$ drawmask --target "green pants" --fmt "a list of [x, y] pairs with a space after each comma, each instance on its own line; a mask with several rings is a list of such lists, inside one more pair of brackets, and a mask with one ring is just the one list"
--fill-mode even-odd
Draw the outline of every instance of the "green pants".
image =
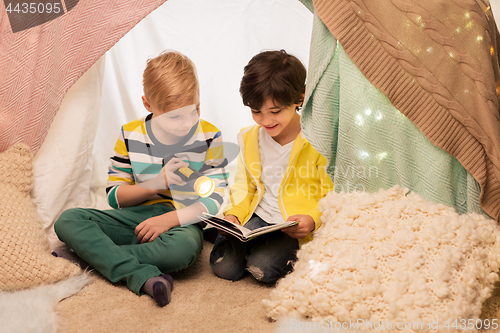
[[112, 282], [125, 281], [129, 289], [138, 294], [142, 294], [141, 288], [145, 281], [151, 277], [182, 270], [194, 263], [202, 250], [203, 238], [201, 227], [197, 224], [193, 225], [175, 227], [162, 234], [151, 242], [140, 244], [134, 232], [137, 225], [149, 218], [169, 212], [172, 208], [159, 204], [154, 205], [129, 207], [115, 210], [101, 210], [81, 208], [75, 208], [64, 211], [56, 221], [54, 227], [59, 239], [75, 251], [79, 256]]

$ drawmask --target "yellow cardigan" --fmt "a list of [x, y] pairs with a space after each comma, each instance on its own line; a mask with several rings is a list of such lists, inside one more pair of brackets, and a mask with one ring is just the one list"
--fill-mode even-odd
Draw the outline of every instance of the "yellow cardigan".
[[[298, 214], [309, 215], [314, 219], [315, 225], [314, 233], [321, 225], [319, 206], [319, 200], [334, 188], [332, 182], [326, 171], [326, 159], [313, 148], [301, 131], [294, 142], [286, 171], [281, 182], [278, 200], [280, 210], [285, 220], [290, 216]], [[264, 191], [264, 185], [260, 179], [262, 170], [260, 159], [258, 139], [260, 125], [255, 125], [242, 129], [238, 135], [238, 142], [240, 149], [234, 183], [230, 189], [230, 196], [228, 205], [224, 208], [224, 215], [235, 215], [243, 225], [249, 220], [263, 197]], [[312, 239], [312, 231], [307, 237], [299, 241], [300, 245]]]

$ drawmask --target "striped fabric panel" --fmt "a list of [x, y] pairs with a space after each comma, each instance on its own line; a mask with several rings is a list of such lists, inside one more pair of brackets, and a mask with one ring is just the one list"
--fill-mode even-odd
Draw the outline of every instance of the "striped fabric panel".
[[118, 0], [96, 1], [79, 1], [76, 6], [63, 15], [43, 24], [16, 33], [12, 32], [5, 6], [0, 5], [0, 151], [4, 151], [14, 143], [25, 142], [35, 154], [41, 145], [65, 94], [78, 78], [84, 74], [98, 59], [145, 16], [162, 4], [166, 0]]
[[222, 204], [228, 176], [224, 169], [228, 162], [223, 153], [223, 145], [221, 133], [216, 127], [201, 119], [187, 136], [188, 140], [183, 140], [178, 144], [169, 146], [156, 143], [157, 142], [148, 130], [148, 123], [151, 118], [151, 114], [145, 117], [135, 120], [123, 126], [120, 136], [117, 141], [114, 154], [110, 159], [110, 166], [108, 172], [108, 180], [107, 191], [109, 204], [113, 207], [118, 208], [119, 204], [116, 199], [116, 190], [118, 186], [125, 184], [138, 184], [153, 178], [160, 172], [163, 166], [163, 160], [173, 155], [187, 162], [194, 169], [214, 180], [217, 188], [209, 198], [200, 198], [188, 184], [184, 186], [171, 185], [168, 190], [149, 201], [143, 203], [143, 205], [168, 202], [172, 203], [177, 209], [185, 207], [197, 202], [204, 204], [210, 213], [216, 214]]

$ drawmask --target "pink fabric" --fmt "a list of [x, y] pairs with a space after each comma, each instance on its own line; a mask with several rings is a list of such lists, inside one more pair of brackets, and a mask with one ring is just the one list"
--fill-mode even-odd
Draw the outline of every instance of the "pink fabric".
[[124, 35], [142, 19], [167, 0], [109, 0], [103, 1], [81, 0], [76, 6], [65, 14], [51, 21], [13, 34], [4, 4], [0, 4], [0, 153], [15, 143], [22, 142], [29, 145], [33, 153], [37, 152], [43, 141], [66, 92], [78, 78]]

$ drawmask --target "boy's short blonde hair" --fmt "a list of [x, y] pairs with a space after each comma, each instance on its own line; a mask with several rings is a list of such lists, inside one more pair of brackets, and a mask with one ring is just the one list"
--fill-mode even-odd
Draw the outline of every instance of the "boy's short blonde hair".
[[150, 103], [158, 109], [162, 111], [170, 111], [187, 105], [199, 103], [199, 85], [195, 65], [188, 57], [176, 51], [165, 51], [156, 57], [148, 60], [146, 68], [143, 74], [143, 84], [144, 94]]

